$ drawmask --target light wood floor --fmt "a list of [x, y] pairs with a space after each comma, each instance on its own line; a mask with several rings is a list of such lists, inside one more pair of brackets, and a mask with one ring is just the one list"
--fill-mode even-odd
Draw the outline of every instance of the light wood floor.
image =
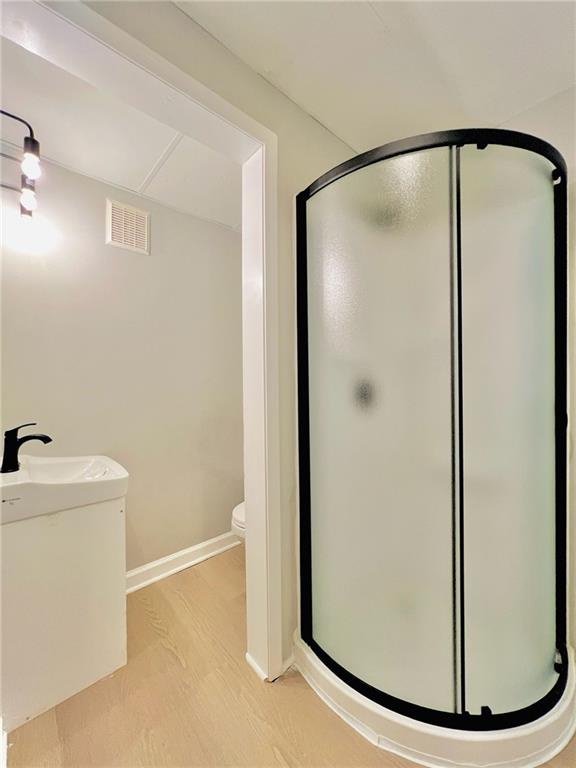
[[[177, 767], [272, 766], [410, 768], [413, 764], [372, 746], [345, 724], [312, 691], [297, 672], [291, 672], [273, 684], [262, 683], [245, 663], [244, 548], [239, 547], [128, 596], [129, 662], [126, 667], [9, 734], [9, 767], [134, 768], [138, 766]], [[547, 765], [555, 768], [576, 768], [576, 741]]]

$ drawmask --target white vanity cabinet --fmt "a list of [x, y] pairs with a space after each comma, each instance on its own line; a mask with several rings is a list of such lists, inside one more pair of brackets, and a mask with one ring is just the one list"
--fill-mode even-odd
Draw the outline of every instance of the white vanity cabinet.
[[[103, 457], [93, 457], [103, 462], [103, 471], [71, 482], [87, 485], [87, 498], [99, 498], [95, 503], [38, 514], [38, 506], [34, 517], [25, 517], [27, 487], [34, 485], [24, 464], [20, 482], [15, 478], [3, 486], [3, 521], [1, 526], [2, 628], [1, 705], [4, 730], [10, 731], [116, 670], [126, 663], [125, 495], [129, 475], [117, 464]], [[49, 498], [53, 488], [38, 497]], [[103, 488], [107, 480], [110, 490]]]

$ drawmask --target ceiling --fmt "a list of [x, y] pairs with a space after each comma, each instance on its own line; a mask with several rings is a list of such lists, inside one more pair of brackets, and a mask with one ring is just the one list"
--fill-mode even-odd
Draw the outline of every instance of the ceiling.
[[[534, 133], [540, 130], [542, 101], [550, 105], [542, 135], [554, 142], [549, 126], [558, 118], [560, 147], [573, 153], [575, 75], [575, 3], [566, 2], [301, 2], [239, 2], [177, 2], [178, 7], [243, 60], [356, 151], [362, 151], [394, 139], [447, 127], [500, 126], [524, 129], [523, 116], [533, 114]], [[73, 170], [123, 188], [198, 217], [239, 229], [241, 224], [241, 167], [204, 145], [151, 118], [5, 39], [1, 49], [3, 106], [28, 118], [34, 125], [41, 142], [43, 156]], [[5, 120], [2, 125], [3, 138], [20, 146], [22, 130]]]
[[[42, 157], [85, 175], [104, 181], [194, 216], [238, 229], [241, 225], [241, 167], [219, 153], [189, 137], [178, 134], [174, 130], [103, 92], [15, 44], [3, 38], [1, 52], [2, 74], [2, 104], [8, 111], [25, 116], [32, 125], [41, 144]], [[23, 129], [11, 120], [2, 120], [2, 139], [19, 147], [22, 143]]]
[[444, 128], [502, 125], [542, 101], [575, 86], [575, 3], [563, 2], [358, 2], [180, 2], [176, 5], [234, 53], [358, 152], [397, 138]]

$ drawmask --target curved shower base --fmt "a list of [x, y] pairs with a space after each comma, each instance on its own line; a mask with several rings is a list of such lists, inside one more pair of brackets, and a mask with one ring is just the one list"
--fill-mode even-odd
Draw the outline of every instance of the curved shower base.
[[412, 137], [361, 154], [327, 172], [297, 196], [297, 264], [300, 538], [300, 636], [296, 642], [296, 662], [304, 677], [336, 712], [373, 743], [427, 766], [514, 766], [525, 768], [543, 763], [564, 747], [576, 728], [576, 690], [573, 655], [567, 644], [567, 177], [565, 160], [553, 146], [533, 136], [499, 129], [462, 129]]
[[430, 768], [535, 768], [549, 761], [565, 747], [576, 732], [576, 683], [574, 671], [574, 653], [569, 650], [569, 669], [567, 683], [561, 698], [551, 710], [534, 721], [524, 725], [496, 731], [469, 731], [430, 725], [399, 714], [376, 704], [347, 685], [324, 665], [303, 641], [297, 637], [294, 652], [295, 665], [312, 688], [333, 711], [371, 743], [383, 749]]

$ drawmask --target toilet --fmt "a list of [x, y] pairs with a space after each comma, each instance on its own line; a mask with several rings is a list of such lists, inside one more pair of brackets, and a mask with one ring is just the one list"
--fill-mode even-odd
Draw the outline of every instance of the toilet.
[[231, 531], [241, 538], [245, 538], [246, 528], [245, 501], [243, 501], [234, 508], [232, 514], [232, 518]]

